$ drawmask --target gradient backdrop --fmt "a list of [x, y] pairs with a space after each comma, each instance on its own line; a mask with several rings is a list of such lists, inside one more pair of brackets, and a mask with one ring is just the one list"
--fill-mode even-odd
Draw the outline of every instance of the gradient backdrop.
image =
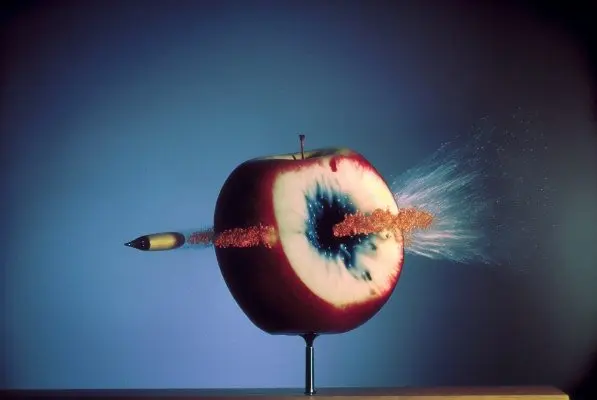
[[360, 330], [317, 340], [317, 384], [321, 386], [361, 386], [571, 383], [582, 371], [597, 340], [597, 245], [597, 163], [588, 69], [580, 49], [569, 36], [519, 10], [455, 2], [395, 2], [392, 8], [349, 2], [274, 2], [128, 1], [112, 8], [109, 2], [45, 2], [5, 21], [0, 122], [2, 136], [1, 263], [4, 287], [1, 299], [0, 386], [14, 388], [298, 387], [303, 383], [303, 344], [300, 338], [268, 336], [254, 327], [235, 304], [222, 279], [212, 250], [144, 253], [123, 247], [123, 243], [143, 233], [210, 226], [216, 197], [227, 175], [242, 161], [259, 155], [297, 150], [297, 132], [307, 133], [307, 147], [348, 146], [365, 154], [390, 180], [488, 113], [497, 124], [519, 109], [535, 114], [550, 146], [558, 149], [547, 162], [558, 190], [551, 222], [559, 227], [540, 237], [546, 252], [523, 274], [515, 261], [507, 268], [455, 264], [408, 256], [403, 275], [387, 307]]

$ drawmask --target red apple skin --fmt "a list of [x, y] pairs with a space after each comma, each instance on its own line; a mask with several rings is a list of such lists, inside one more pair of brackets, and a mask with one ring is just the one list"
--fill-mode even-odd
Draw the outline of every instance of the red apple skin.
[[[279, 241], [270, 248], [263, 246], [244, 248], [215, 248], [216, 257], [223, 277], [236, 302], [254, 324], [267, 333], [293, 335], [309, 333], [330, 334], [350, 331], [365, 323], [379, 311], [390, 297], [400, 276], [404, 257], [404, 249], [401, 245], [402, 259], [396, 267], [399, 271], [388, 292], [367, 302], [341, 308], [336, 307], [315, 295], [296, 275]], [[256, 159], [245, 162], [236, 168], [227, 179], [221, 190], [216, 204], [214, 220], [214, 232], [218, 234], [228, 229], [246, 227], [262, 224], [278, 228], [274, 214], [273, 195], [273, 186], [276, 176], [287, 171], [321, 162], [321, 158], [308, 158], [304, 160], [266, 159]], [[363, 156], [355, 152], [344, 149], [339, 151], [329, 163], [331, 169], [335, 170], [335, 161], [344, 158], [351, 159], [381, 176]]]

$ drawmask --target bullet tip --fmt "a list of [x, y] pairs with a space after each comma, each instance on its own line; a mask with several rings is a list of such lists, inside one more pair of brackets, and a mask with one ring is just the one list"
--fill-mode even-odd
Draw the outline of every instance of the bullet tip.
[[142, 236], [135, 239], [124, 244], [127, 248], [128, 247], [140, 250], [146, 251], [150, 249], [150, 242], [148, 236]]

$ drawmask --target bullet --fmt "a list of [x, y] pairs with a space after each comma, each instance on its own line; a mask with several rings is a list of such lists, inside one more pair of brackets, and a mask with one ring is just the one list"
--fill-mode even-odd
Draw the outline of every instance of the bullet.
[[141, 236], [129, 242], [125, 243], [125, 246], [144, 251], [161, 251], [177, 249], [185, 244], [185, 237], [183, 234], [176, 232], [165, 232], [163, 233], [158, 233]]

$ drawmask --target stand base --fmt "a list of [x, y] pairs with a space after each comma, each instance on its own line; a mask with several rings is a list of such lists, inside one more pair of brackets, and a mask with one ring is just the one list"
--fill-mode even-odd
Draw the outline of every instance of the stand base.
[[[532, 400], [569, 400], [568, 396], [557, 389], [546, 387], [465, 387], [461, 388], [377, 388], [372, 389], [358, 388], [323, 388], [311, 397], [320, 400]], [[17, 391], [0, 391], [0, 398], [33, 398], [37, 397], [52, 398], [104, 398], [148, 399], [152, 398], [171, 399], [183, 398], [190, 399], [237, 400], [250, 399], [255, 400], [304, 400], [305, 396], [302, 389], [196, 389], [165, 389], [161, 390], [59, 390], [39, 391], [33, 390]]]

